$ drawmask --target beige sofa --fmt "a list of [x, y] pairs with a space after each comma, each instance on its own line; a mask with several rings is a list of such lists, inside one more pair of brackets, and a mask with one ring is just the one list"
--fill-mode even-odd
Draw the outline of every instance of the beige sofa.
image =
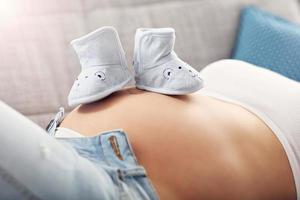
[[297, 0], [173, 0], [46, 0], [2, 0], [4, 9], [0, 14], [0, 33], [1, 37], [0, 54], [0, 99], [30, 118], [44, 128], [50, 118], [57, 110], [60, 105], [64, 106], [68, 112], [71, 108], [67, 106], [67, 95], [72, 84], [80, 69], [80, 65], [74, 52], [69, 44], [71, 40], [102, 26], [107, 25], [115, 26], [118, 30], [123, 44], [127, 54], [128, 62], [132, 63], [131, 59], [132, 55], [135, 29], [139, 27], [174, 27], [177, 32], [176, 51], [182, 58], [200, 70], [208, 64], [217, 60], [230, 57], [238, 24], [240, 8], [247, 4], [255, 4], [296, 22], [300, 23], [300, 9]]

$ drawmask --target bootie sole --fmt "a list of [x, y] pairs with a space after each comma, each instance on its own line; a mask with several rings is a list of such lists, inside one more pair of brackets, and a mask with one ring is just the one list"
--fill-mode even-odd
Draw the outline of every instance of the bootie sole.
[[125, 87], [133, 78], [131, 76], [130, 78], [120, 84], [108, 89], [108, 90], [103, 91], [103, 92], [88, 96], [71, 100], [69, 102], [69, 106], [73, 106], [81, 104], [86, 104], [94, 102], [102, 99], [117, 91], [118, 91]]

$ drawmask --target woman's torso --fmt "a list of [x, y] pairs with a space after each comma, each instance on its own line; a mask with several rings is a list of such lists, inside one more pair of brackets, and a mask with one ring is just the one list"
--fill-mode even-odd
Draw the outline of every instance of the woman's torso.
[[179, 199], [228, 199], [232, 200], [237, 199], [265, 199], [296, 199], [296, 193], [292, 174], [289, 163], [281, 144], [268, 127], [255, 115], [241, 107], [199, 94], [175, 97], [131, 89], [116, 93], [105, 99], [95, 103], [79, 107], [73, 110], [64, 120], [60, 126], [69, 128], [87, 136], [95, 135], [99, 132], [118, 128], [122, 128], [128, 135], [134, 151], [140, 164], [145, 167], [152, 182], [162, 200], [170, 199], [174, 200]]

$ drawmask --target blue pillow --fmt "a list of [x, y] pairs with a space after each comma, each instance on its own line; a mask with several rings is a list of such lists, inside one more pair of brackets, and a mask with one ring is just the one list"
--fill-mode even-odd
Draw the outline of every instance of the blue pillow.
[[300, 81], [300, 26], [262, 10], [254, 6], [248, 6], [241, 11], [240, 24], [236, 43], [232, 58], [241, 60], [272, 70], [297, 81]]

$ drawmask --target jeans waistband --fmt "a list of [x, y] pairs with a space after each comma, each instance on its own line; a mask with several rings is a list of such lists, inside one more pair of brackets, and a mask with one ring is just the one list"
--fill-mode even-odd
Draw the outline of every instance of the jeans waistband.
[[[126, 169], [126, 171], [123, 171], [123, 176], [130, 176], [131, 173], [135, 175], [141, 174], [145, 174], [145, 171], [143, 167], [139, 167], [137, 161], [127, 137], [126, 133], [121, 129], [117, 129], [115, 130], [111, 130], [106, 132], [102, 132], [95, 136], [90, 137], [70, 138], [55, 138], [62, 142], [72, 146], [80, 155], [98, 163], [103, 163], [106, 165], [113, 167], [117, 167], [121, 169]], [[57, 128], [63, 119], [64, 117], [64, 108], [60, 107], [58, 112], [52, 119], [48, 125], [46, 129], [49, 135], [54, 137]]]
[[[100, 133], [99, 135], [90, 137], [70, 138], [56, 138], [59, 140], [69, 145], [73, 146], [80, 155], [89, 159], [96, 162], [104, 163], [109, 166], [116, 167], [128, 170], [132, 169], [132, 173], [136, 175], [140, 172], [141, 174], [145, 174], [143, 167], [139, 168], [137, 161], [127, 137], [126, 133], [121, 129], [115, 129], [117, 130], [112, 130], [105, 132]], [[131, 173], [129, 171], [125, 173]], [[124, 174], [125, 177], [128, 174]]]
[[[110, 174], [115, 183], [117, 184], [124, 198], [129, 199], [159, 199], [151, 183], [143, 166], [139, 165], [135, 156], [127, 135], [122, 129], [118, 129], [105, 132], [102, 132], [95, 136], [87, 137], [81, 137], [65, 138], [57, 137], [56, 139], [65, 144], [73, 148], [80, 156], [85, 158], [92, 162], [99, 167], [106, 170], [107, 173]], [[46, 129], [49, 135], [54, 136], [60, 123], [64, 117], [64, 111], [62, 107], [50, 122]], [[135, 197], [139, 195], [139, 198]]]

